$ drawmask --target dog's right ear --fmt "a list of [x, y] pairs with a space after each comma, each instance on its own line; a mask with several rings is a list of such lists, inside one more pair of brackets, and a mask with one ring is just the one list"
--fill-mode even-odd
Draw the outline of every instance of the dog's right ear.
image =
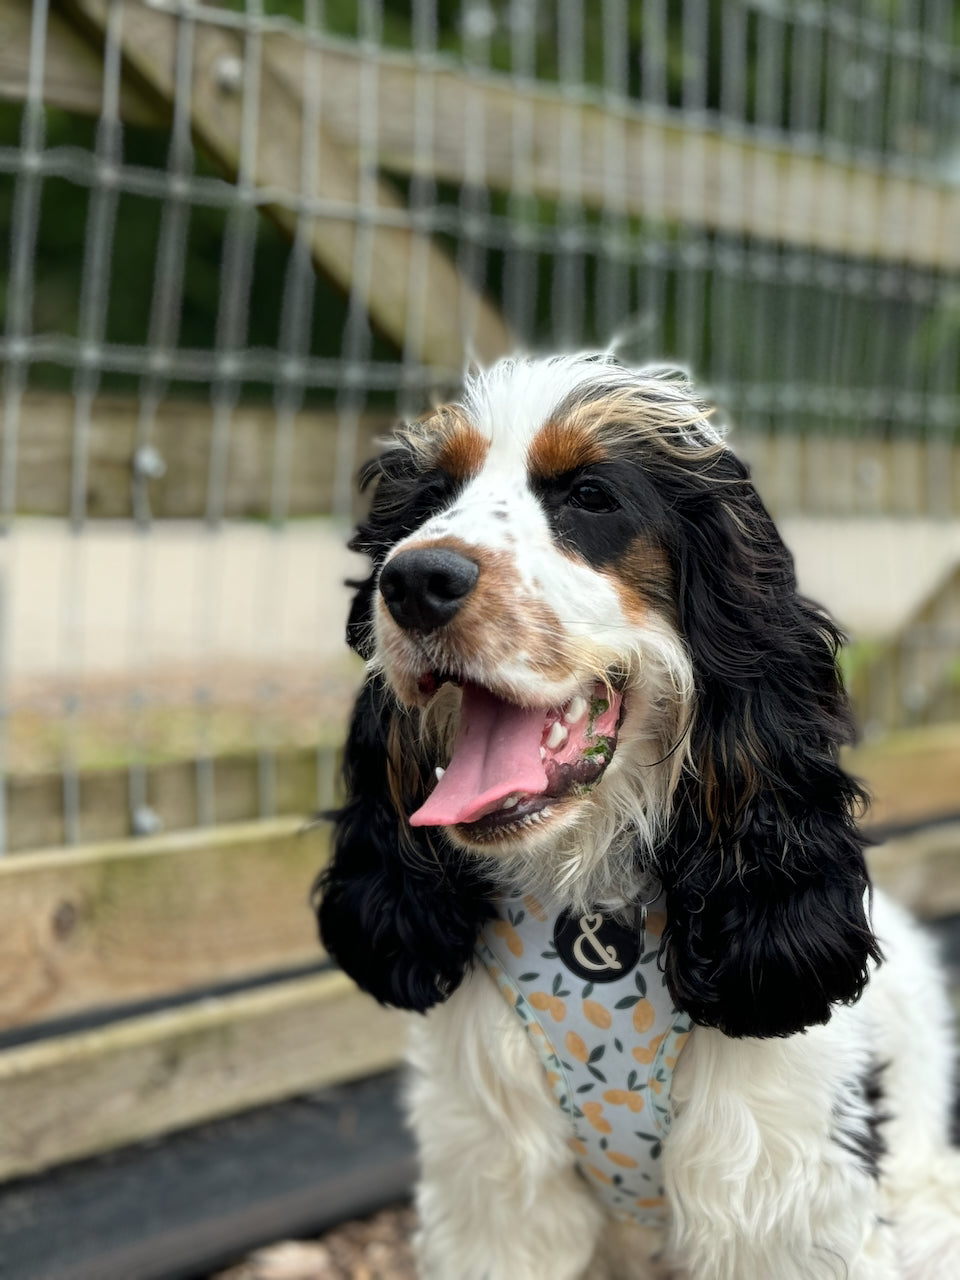
[[422, 1012], [447, 998], [458, 987], [471, 963], [481, 926], [493, 912], [484, 882], [445, 841], [442, 835], [409, 828], [406, 805], [417, 806], [403, 777], [419, 754], [404, 719], [378, 675], [369, 676], [357, 699], [344, 756], [345, 805], [336, 812], [333, 860], [316, 882], [313, 899], [322, 940], [328, 952], [362, 988], [384, 1004]]

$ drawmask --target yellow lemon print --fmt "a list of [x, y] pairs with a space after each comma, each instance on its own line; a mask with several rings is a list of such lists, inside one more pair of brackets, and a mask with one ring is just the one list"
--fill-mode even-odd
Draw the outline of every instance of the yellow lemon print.
[[586, 1063], [589, 1057], [589, 1050], [582, 1038], [573, 1031], [569, 1031], [566, 1035], [564, 1041], [566, 1047], [571, 1056], [581, 1063]]
[[584, 1116], [594, 1129], [601, 1133], [608, 1134], [612, 1131], [609, 1122], [602, 1116], [602, 1104], [595, 1102], [587, 1102], [582, 1104], [581, 1109]]
[[644, 1097], [636, 1091], [623, 1089], [609, 1089], [602, 1095], [605, 1101], [613, 1105], [626, 1105], [632, 1113], [639, 1113], [644, 1107]]
[[503, 939], [508, 949], [515, 957], [520, 958], [523, 954], [523, 944], [512, 924], [505, 920], [499, 918], [492, 926], [493, 933]]
[[635, 1005], [633, 1011], [633, 1025], [638, 1034], [642, 1034], [650, 1029], [654, 1024], [656, 1017], [655, 1011], [650, 1001], [644, 998]]
[[590, 1023], [601, 1029], [608, 1029], [612, 1023], [612, 1015], [604, 1006], [590, 999], [586, 999], [582, 1001], [584, 1015]]
[[637, 1168], [637, 1161], [625, 1153], [609, 1150], [605, 1152], [606, 1157], [612, 1162], [623, 1168]]
[[632, 1054], [637, 1061], [643, 1064], [648, 1065], [653, 1062], [655, 1055], [667, 1033], [663, 1032], [652, 1040], [647, 1047], [636, 1047], [632, 1049]]
[[566, 1007], [564, 1001], [557, 997], [544, 992], [534, 992], [528, 997], [531, 1006], [541, 1012], [549, 1012], [554, 1020], [558, 1022], [563, 1021], [566, 1015]]

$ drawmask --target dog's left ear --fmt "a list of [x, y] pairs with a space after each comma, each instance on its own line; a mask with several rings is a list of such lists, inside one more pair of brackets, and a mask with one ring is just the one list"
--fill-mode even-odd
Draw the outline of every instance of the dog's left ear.
[[402, 815], [412, 806], [403, 776], [417, 763], [417, 741], [404, 739], [402, 716], [378, 675], [370, 675], [358, 697], [344, 754], [345, 804], [331, 816], [335, 821], [333, 858], [314, 886], [314, 902], [321, 938], [328, 951], [359, 986], [384, 1004], [421, 1012], [446, 999], [456, 989], [471, 966], [478, 935], [493, 906], [479, 874], [445, 843], [443, 836], [411, 829]]
[[680, 623], [693, 659], [697, 706], [692, 732], [693, 772], [682, 781], [672, 834], [663, 861], [668, 924], [663, 961], [673, 999], [697, 1022], [736, 1036], [784, 1036], [829, 1019], [834, 1003], [856, 1001], [867, 979], [869, 961], [881, 959], [867, 916], [869, 882], [855, 813], [864, 798], [858, 784], [839, 767], [839, 746], [853, 737], [852, 716], [836, 661], [841, 635], [830, 618], [797, 593], [792, 559], [738, 459], [725, 449], [695, 466], [675, 495], [678, 535], [672, 551], [678, 584]]

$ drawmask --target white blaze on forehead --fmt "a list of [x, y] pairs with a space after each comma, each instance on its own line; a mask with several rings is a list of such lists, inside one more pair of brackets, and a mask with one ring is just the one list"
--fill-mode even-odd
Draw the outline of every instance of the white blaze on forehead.
[[550, 360], [526, 361], [504, 360], [468, 381], [461, 407], [470, 424], [491, 444], [478, 474], [472, 478], [449, 508], [424, 523], [408, 541], [417, 543], [448, 538], [476, 551], [482, 566], [483, 552], [496, 552], [508, 560], [518, 599], [534, 599], [551, 609], [570, 638], [591, 652], [615, 660], [630, 626], [613, 579], [557, 547], [547, 516], [529, 482], [528, 459], [532, 444], [558, 408], [581, 386], [622, 386], [625, 370], [581, 357], [563, 357]]

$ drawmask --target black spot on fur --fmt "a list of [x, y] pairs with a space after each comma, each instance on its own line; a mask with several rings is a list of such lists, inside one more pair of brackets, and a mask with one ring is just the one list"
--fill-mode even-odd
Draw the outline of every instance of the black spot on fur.
[[837, 1103], [835, 1110], [835, 1129], [832, 1136], [835, 1143], [854, 1157], [862, 1169], [874, 1179], [879, 1180], [881, 1163], [888, 1150], [882, 1129], [889, 1116], [884, 1110], [883, 1074], [888, 1064], [875, 1061], [862, 1079], [850, 1082], [848, 1095]]

